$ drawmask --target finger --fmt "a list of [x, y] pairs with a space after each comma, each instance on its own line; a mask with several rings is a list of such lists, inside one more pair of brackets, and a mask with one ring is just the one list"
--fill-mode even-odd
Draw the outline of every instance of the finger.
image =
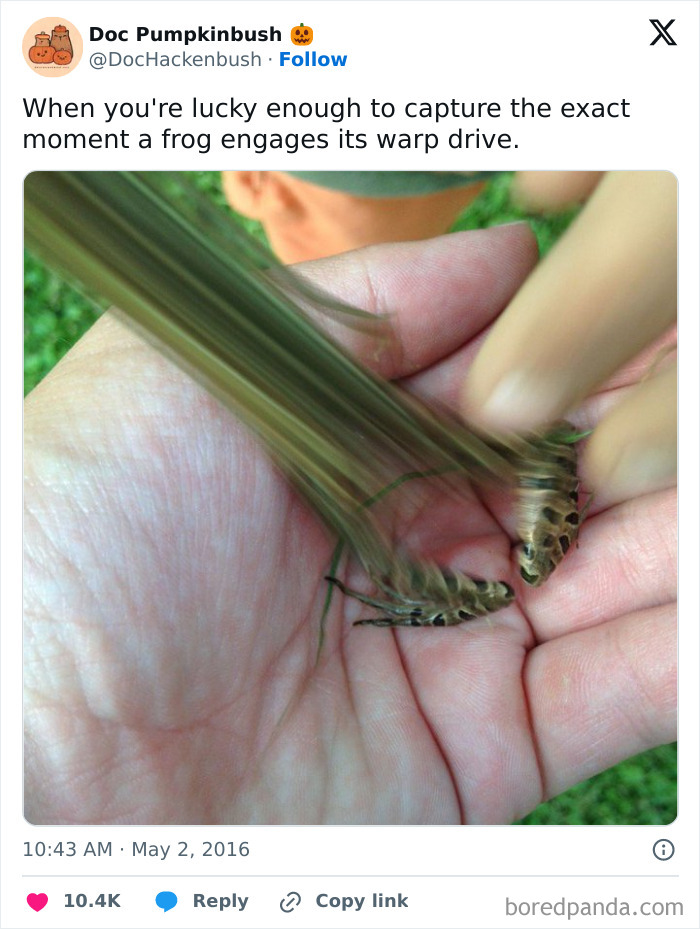
[[528, 209], [540, 211], [557, 211], [585, 200], [595, 188], [603, 176], [603, 172], [565, 171], [524, 171], [516, 173], [511, 189], [511, 197], [518, 204]]
[[576, 222], [529, 278], [498, 320], [469, 373], [463, 392], [463, 407], [467, 416], [490, 429], [523, 431], [556, 419], [672, 324], [676, 311], [676, 178], [665, 172], [620, 172], [605, 177]]
[[677, 569], [677, 539], [676, 494], [671, 491], [664, 491], [618, 505], [584, 521], [579, 538], [579, 546], [571, 550], [548, 584], [536, 590], [521, 584], [517, 596], [529, 619], [538, 640], [542, 641], [613, 620], [622, 615], [668, 603], [676, 597]]
[[[587, 397], [575, 411], [567, 412], [567, 419], [571, 419], [583, 431], [591, 430], [626, 392], [636, 386], [654, 368], [661, 358], [665, 364], [671, 363], [665, 359], [674, 351], [677, 341], [676, 327], [672, 327], [667, 332], [612, 375], [602, 387], [600, 392]], [[438, 364], [431, 366], [404, 380], [403, 385], [416, 394], [427, 397], [457, 412], [459, 408], [465, 373], [473, 363], [492, 327], [489, 327]]]
[[385, 344], [352, 328], [352, 323], [322, 321], [324, 327], [364, 363], [386, 377], [395, 378], [412, 374], [452, 352], [487, 326], [503, 309], [534, 265], [537, 253], [535, 240], [527, 224], [519, 223], [490, 229], [456, 233], [421, 242], [376, 246], [298, 266], [309, 280], [347, 303], [375, 313], [388, 315], [394, 331]]
[[537, 648], [531, 652], [525, 667], [524, 678], [529, 695], [533, 729], [538, 748], [546, 796], [551, 797], [640, 751], [674, 740], [676, 724], [676, 613], [674, 604], [627, 615], [611, 623], [562, 637]]
[[408, 673], [421, 714], [428, 724], [452, 775], [454, 787], [459, 800], [462, 822], [473, 824], [509, 823], [522, 817], [543, 800], [537, 768], [538, 760], [532, 744], [529, 715], [522, 680], [523, 659], [526, 652], [522, 626], [515, 627], [515, 616], [513, 626], [494, 621], [492, 628], [486, 628], [484, 623], [454, 627], [441, 637], [401, 635], [402, 666]]
[[677, 372], [675, 363], [670, 368], [654, 378], [639, 385], [606, 415], [595, 430], [587, 445], [582, 461], [581, 472], [585, 486], [595, 489], [599, 501], [615, 502], [671, 486], [676, 484], [677, 455]]

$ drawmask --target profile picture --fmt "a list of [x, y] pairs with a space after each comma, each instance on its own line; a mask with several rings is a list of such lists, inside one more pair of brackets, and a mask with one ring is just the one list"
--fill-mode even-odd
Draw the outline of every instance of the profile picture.
[[28, 65], [35, 73], [45, 77], [61, 77], [70, 73], [78, 64], [82, 56], [83, 46], [82, 38], [76, 26], [67, 20], [61, 21], [51, 18], [44, 18], [37, 21], [27, 30], [22, 43], [23, 54]]

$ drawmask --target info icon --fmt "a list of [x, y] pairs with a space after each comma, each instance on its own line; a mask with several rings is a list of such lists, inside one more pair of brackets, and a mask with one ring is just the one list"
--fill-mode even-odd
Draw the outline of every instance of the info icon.
[[654, 855], [658, 860], [665, 861], [670, 859], [675, 854], [675, 848], [672, 842], [667, 839], [660, 839], [655, 842], [652, 850]]
[[34, 72], [46, 77], [62, 77], [74, 70], [82, 57], [83, 47], [82, 38], [77, 28], [67, 20], [53, 17], [37, 20], [26, 32], [22, 44], [23, 55], [28, 65]]

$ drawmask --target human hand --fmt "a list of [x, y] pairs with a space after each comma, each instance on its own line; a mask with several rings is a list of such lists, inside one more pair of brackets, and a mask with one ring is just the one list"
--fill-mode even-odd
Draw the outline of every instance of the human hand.
[[[602, 178], [579, 217], [527, 281], [498, 321], [468, 374], [462, 397], [463, 411], [486, 429], [525, 431], [555, 420], [607, 382], [609, 386], [622, 382], [610, 380], [626, 362], [636, 359], [635, 371], [627, 370], [623, 377], [636, 384], [645, 374], [656, 374], [603, 415], [583, 458], [581, 472], [585, 483], [604, 501], [614, 502], [675, 484], [677, 431], [675, 363], [655, 369], [655, 363], [674, 345], [677, 296], [677, 187], [675, 177], [667, 172], [612, 172]], [[595, 175], [566, 172], [529, 173], [516, 179], [516, 194], [533, 204], [563, 203], [568, 194], [579, 196], [598, 179]]]
[[[620, 760], [674, 736], [674, 495], [655, 492], [591, 515], [582, 528], [580, 549], [571, 553], [546, 587], [534, 592], [519, 582], [508, 533], [479, 501], [466, 502], [468, 522], [449, 505], [426, 515], [426, 533], [435, 532], [451, 566], [494, 578], [512, 579], [519, 601], [491, 619], [449, 629], [397, 630], [353, 629], [357, 603], [335, 597], [319, 665], [314, 664], [325, 575], [334, 542], [243, 427], [211, 397], [127, 328], [108, 316], [101, 320], [27, 400], [25, 417], [26, 505], [26, 816], [35, 823], [430, 822], [511, 822], [546, 798]], [[509, 301], [535, 262], [535, 246], [525, 226], [513, 226], [404, 246], [384, 246], [310, 266], [309, 273], [349, 302], [398, 317], [400, 353], [381, 359], [385, 376], [404, 376], [408, 388], [455, 403], [464, 365], [476, 353], [482, 332]]]

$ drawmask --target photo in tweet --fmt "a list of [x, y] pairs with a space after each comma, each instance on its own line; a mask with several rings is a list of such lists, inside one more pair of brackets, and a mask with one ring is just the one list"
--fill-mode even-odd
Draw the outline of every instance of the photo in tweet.
[[[223, 173], [194, 183], [186, 176], [51, 172], [26, 178], [25, 229], [29, 246], [139, 326], [107, 311], [28, 400], [25, 440], [33, 521], [27, 525], [28, 666], [43, 669], [29, 689], [26, 803], [30, 822], [73, 822], [78, 806], [86, 823], [400, 823], [513, 822], [558, 793], [632, 755], [673, 738], [675, 720], [675, 269], [676, 181], [666, 173], [478, 175]], [[619, 805], [601, 800], [598, 822], [671, 822], [676, 813], [671, 749], [662, 749], [618, 771]], [[563, 208], [536, 220], [546, 253], [540, 260], [528, 222], [509, 220], [523, 205], [558, 197]], [[624, 790], [654, 763], [665, 793]], [[85, 747], [102, 769], [92, 796], [83, 788]], [[329, 268], [314, 263], [300, 280], [286, 263], [342, 253]], [[571, 799], [562, 806], [562, 822], [597, 821]], [[50, 738], [60, 794], [38, 760]], [[139, 757], [134, 772], [144, 789], [131, 794], [123, 780], [127, 759]], [[278, 261], [251, 236], [251, 219], [261, 223]], [[634, 213], [654, 211], [660, 221], [639, 233]], [[36, 657], [48, 650], [58, 665], [53, 674]], [[76, 677], [50, 688], [68, 662]], [[454, 221], [471, 229], [433, 238]], [[48, 551], [71, 571], [52, 569]], [[46, 305], [27, 309], [43, 321]]]

